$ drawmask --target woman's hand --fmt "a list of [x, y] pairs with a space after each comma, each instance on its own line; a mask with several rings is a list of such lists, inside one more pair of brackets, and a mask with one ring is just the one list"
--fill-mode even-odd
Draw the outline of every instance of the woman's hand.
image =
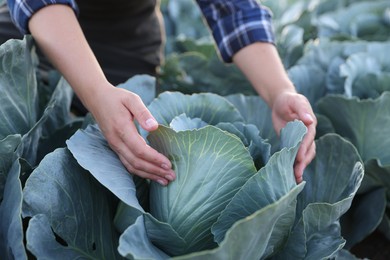
[[143, 178], [149, 179], [165, 185], [177, 178], [172, 168], [171, 162], [166, 157], [149, 146], [139, 134], [135, 125], [134, 120], [136, 120], [142, 128], [148, 131], [156, 130], [159, 127], [157, 122], [145, 106], [139, 96], [129, 91], [111, 86], [112, 87], [99, 88], [99, 93], [94, 95], [94, 102], [89, 106], [90, 110], [107, 140], [110, 146], [116, 153], [129, 172]]
[[294, 167], [294, 172], [297, 183], [302, 182], [303, 171], [308, 164], [314, 159], [316, 153], [315, 140], [317, 121], [310, 104], [306, 97], [300, 94], [293, 92], [287, 91], [278, 95], [273, 104], [272, 111], [272, 117], [274, 128], [279, 135], [281, 129], [285, 126], [287, 122], [295, 120], [295, 119], [300, 120], [305, 124], [308, 130], [302, 142], [297, 154]]
[[233, 56], [233, 61], [243, 72], [252, 84], [254, 88], [267, 103], [272, 110], [273, 125], [278, 134], [287, 122], [297, 119], [302, 121], [308, 127], [308, 131], [302, 143], [297, 155], [294, 167], [294, 172], [297, 183], [301, 182], [304, 169], [315, 156], [315, 145], [314, 141], [317, 121], [308, 100], [302, 95], [297, 93], [284, 68], [276, 48], [273, 44], [262, 42], [258, 42], [247, 46], [242, 49]]

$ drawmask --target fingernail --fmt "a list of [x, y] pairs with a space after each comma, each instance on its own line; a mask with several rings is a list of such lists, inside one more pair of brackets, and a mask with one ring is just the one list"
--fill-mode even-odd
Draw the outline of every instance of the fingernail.
[[147, 119], [145, 123], [147, 127], [151, 128], [156, 126], [158, 125], [157, 121], [152, 118], [148, 118], [150, 119]]
[[305, 119], [305, 120], [309, 120], [313, 122], [314, 120], [311, 114], [307, 113], [304, 115]]
[[175, 178], [171, 175], [166, 175], [165, 178], [170, 181], [173, 181], [174, 179]]
[[163, 180], [159, 179], [157, 181], [160, 185], [165, 186], [167, 185], [167, 182]]

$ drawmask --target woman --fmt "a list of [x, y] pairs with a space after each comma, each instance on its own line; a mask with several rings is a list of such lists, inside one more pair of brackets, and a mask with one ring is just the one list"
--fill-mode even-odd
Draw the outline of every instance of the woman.
[[[8, 5], [13, 22], [22, 34], [31, 34], [42, 51], [67, 80], [82, 103], [94, 116], [109, 144], [129, 171], [141, 177], [151, 179], [165, 186], [176, 178], [170, 162], [166, 157], [147, 145], [138, 133], [133, 121], [137, 120], [146, 131], [154, 131], [159, 125], [136, 94], [113, 86], [138, 73], [154, 73], [161, 60], [163, 37], [158, 2], [151, 0], [85, 0], [76, 2], [72, 0], [34, 1], [20, 1], [8, 0]], [[253, 0], [209, 0], [198, 0], [197, 2], [203, 13], [212, 32], [221, 57], [226, 62], [234, 62], [244, 73], [260, 96], [265, 100], [272, 110], [274, 128], [279, 133], [286, 123], [298, 118], [307, 126], [308, 132], [303, 141], [297, 155], [294, 170], [296, 181], [301, 182], [304, 169], [315, 156], [315, 138], [316, 119], [308, 100], [296, 92], [283, 67], [274, 44], [270, 11]]]

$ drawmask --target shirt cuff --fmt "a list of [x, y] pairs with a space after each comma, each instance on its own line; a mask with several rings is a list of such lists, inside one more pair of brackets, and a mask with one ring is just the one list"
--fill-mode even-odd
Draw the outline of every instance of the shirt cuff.
[[78, 12], [78, 8], [76, 2], [73, 0], [63, 0], [49, 1], [39, 0], [41, 1], [33, 0], [28, 0], [24, 1], [20, 1], [20, 3], [11, 5], [9, 3], [9, 6], [11, 17], [14, 23], [21, 33], [25, 34], [29, 34], [30, 32], [28, 28], [28, 23], [33, 14], [40, 10], [42, 8], [49, 5], [56, 4], [61, 4], [70, 6], [74, 10], [77, 16]]
[[231, 62], [234, 55], [243, 48], [255, 42], [267, 42], [275, 44], [275, 39], [272, 21], [272, 14], [270, 10], [252, 1], [211, 1], [215, 4], [206, 3], [210, 1], [205, 1], [197, 0], [211, 30], [222, 60], [227, 63]]

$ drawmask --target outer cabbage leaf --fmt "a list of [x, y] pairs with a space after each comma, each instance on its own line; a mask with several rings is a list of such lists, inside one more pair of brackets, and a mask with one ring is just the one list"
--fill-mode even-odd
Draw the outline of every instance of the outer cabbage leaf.
[[[162, 67], [162, 74], [160, 79], [161, 83], [158, 87], [163, 91], [179, 91], [188, 94], [208, 92], [214, 93], [223, 96], [239, 92], [244, 94], [251, 95], [256, 94], [250, 83], [236, 66], [223, 63], [214, 50], [213, 56], [206, 56], [202, 53], [195, 51], [190, 51], [179, 54], [173, 54], [168, 57]], [[236, 88], [239, 84], [240, 88]]]
[[374, 182], [374, 184], [372, 185], [378, 186], [382, 186], [387, 187], [387, 189], [386, 194], [389, 201], [390, 199], [390, 190], [388, 187], [390, 187], [390, 165], [385, 165], [381, 164], [380, 160], [374, 159], [366, 161], [365, 165], [365, 169], [370, 175], [370, 176]]
[[125, 89], [135, 93], [140, 96], [144, 104], [147, 105], [155, 98], [156, 94], [156, 78], [149, 75], [135, 75], [122, 84], [118, 84], [117, 87]]
[[[353, 88], [353, 95], [359, 97], [363, 99], [372, 98], [378, 98], [382, 93], [386, 91], [390, 91], [390, 72], [381, 72], [377, 73], [369, 73], [361, 75], [354, 83]], [[368, 89], [367, 86], [371, 86]]]
[[65, 259], [75, 259], [80, 258], [81, 254], [84, 258], [86, 256], [82, 254], [75, 248], [69, 247], [66, 243], [64, 245], [55, 241], [58, 239], [52, 229], [50, 221], [45, 214], [37, 214], [32, 217], [29, 221], [29, 225], [27, 230], [26, 235], [28, 242], [27, 246], [30, 251], [36, 256], [43, 258], [52, 259], [57, 258], [60, 256]]
[[286, 259], [286, 257], [316, 259], [330, 258], [345, 245], [345, 241], [340, 234], [340, 226], [339, 219], [350, 207], [352, 200], [360, 186], [363, 176], [363, 167], [358, 153], [353, 145], [339, 136], [334, 134], [328, 134], [316, 141], [317, 153], [315, 158], [305, 171], [304, 178], [307, 182], [305, 188], [298, 197], [297, 214], [296, 222], [284, 250], [274, 257], [278, 259]]
[[372, 190], [364, 193], [355, 197], [351, 207], [346, 214], [341, 217], [342, 235], [346, 240], [345, 249], [351, 249], [356, 244], [360, 242], [373, 232], [380, 224], [384, 217], [387, 202], [386, 197], [386, 188], [375, 188]]
[[140, 215], [136, 220], [133, 225], [129, 226], [123, 233], [120, 238], [118, 250], [121, 255], [129, 259], [167, 259], [170, 257], [151, 243], [145, 228], [144, 220], [144, 216]]
[[0, 155], [1, 153], [0, 162], [0, 202], [2, 199], [5, 185], [8, 173], [13, 163], [17, 156], [15, 152], [17, 148], [21, 142], [21, 136], [17, 134], [13, 135], [10, 135], [5, 138], [2, 140], [0, 140]]
[[383, 92], [390, 89], [390, 74], [383, 71], [382, 66], [379, 61], [374, 56], [367, 53], [357, 53], [352, 55], [347, 59], [345, 63], [340, 66], [340, 75], [346, 77], [345, 84], [345, 95], [349, 97], [356, 96], [360, 98], [376, 98], [380, 96]]
[[27, 259], [27, 257], [23, 241], [24, 236], [23, 227], [21, 216], [22, 208], [22, 185], [19, 176], [21, 172], [21, 167], [19, 160], [15, 160], [8, 174], [7, 181], [5, 185], [4, 198], [0, 205], [0, 257], [3, 259]]
[[66, 141], [75, 133], [81, 128], [86, 128], [84, 126], [88, 121], [90, 117], [79, 117], [61, 126], [60, 124], [55, 125], [55, 129], [51, 132], [46, 135], [40, 137], [39, 142], [37, 149], [37, 157], [36, 161], [39, 162], [48, 154], [58, 148], [66, 146]]
[[214, 55], [216, 55], [216, 51], [215, 46], [212, 40], [212, 38], [203, 38], [197, 39], [191, 38], [181, 35], [180, 35], [175, 39], [175, 43], [179, 53], [193, 52], [202, 54], [206, 57], [211, 57]]
[[[365, 163], [365, 170], [370, 176], [375, 183], [373, 185], [385, 188], [386, 196], [385, 205], [388, 209], [388, 201], [390, 201], [390, 165], [382, 165], [379, 160], [372, 159]], [[389, 212], [386, 212], [383, 217], [382, 222], [378, 227], [387, 238], [390, 238], [390, 229]], [[375, 203], [380, 204], [376, 201]]]
[[278, 51], [285, 68], [289, 68], [295, 64], [298, 59], [302, 56], [303, 52], [304, 42], [303, 44], [304, 33], [304, 29], [298, 26], [292, 24], [287, 26], [283, 28], [278, 38], [278, 44], [277, 42]]
[[[27, 233], [27, 248], [38, 258], [46, 258], [51, 259], [56, 258], [60, 255], [106, 259], [118, 259], [117, 244], [119, 237], [112, 225], [113, 215], [113, 206], [108, 192], [85, 171], [79, 166], [67, 149], [61, 148], [46, 156], [30, 176], [25, 185], [23, 193], [23, 217], [33, 217], [34, 221], [30, 222]], [[56, 242], [55, 234], [62, 239], [62, 243]]]
[[318, 66], [311, 64], [309, 65], [300, 65], [294, 66], [288, 70], [288, 74], [290, 78], [296, 87], [298, 92], [302, 94], [307, 98], [314, 108], [317, 101], [321, 98], [326, 94], [326, 84], [324, 84], [325, 80], [325, 72]]
[[[22, 143], [20, 147], [18, 147], [18, 151], [21, 157], [25, 159], [32, 165], [36, 165], [41, 160], [43, 155], [39, 156], [38, 152], [41, 141], [46, 139], [55, 138], [57, 139], [57, 141], [61, 140], [58, 145], [61, 147], [65, 145], [65, 139], [75, 132], [70, 132], [63, 136], [52, 136], [57, 130], [66, 125], [76, 121], [78, 119], [73, 119], [69, 113], [73, 92], [69, 84], [62, 78], [58, 83], [42, 115], [26, 134], [23, 135], [22, 139]], [[57, 148], [52, 143], [50, 152]]]
[[[60, 128], [74, 120], [69, 113], [73, 92], [69, 85], [62, 79], [45, 94], [50, 94], [50, 102], [46, 104], [47, 99], [43, 95], [45, 87], [49, 89], [38, 81], [36, 75], [37, 60], [31, 37], [26, 37], [22, 40], [12, 39], [0, 46], [0, 90], [1, 94], [0, 101], [2, 105], [0, 116], [0, 140], [5, 138], [9, 135], [18, 134], [22, 136], [22, 142], [18, 149], [17, 154], [28, 161], [31, 165], [35, 165], [41, 160], [43, 156], [40, 152], [41, 146], [41, 140], [47, 140]], [[74, 133], [69, 131], [68, 136], [61, 138], [56, 136], [57, 140], [63, 140], [55, 144], [63, 146], [65, 138]], [[46, 146], [48, 152], [58, 147]], [[42, 144], [46, 145], [51, 142]]]
[[32, 48], [32, 39], [29, 37], [22, 40], [10, 40], [0, 46], [0, 92], [2, 93], [0, 96], [1, 111], [0, 116], [0, 140], [11, 134], [25, 134], [34, 126], [39, 117], [38, 96], [37, 83], [34, 62], [30, 52]]
[[281, 224], [293, 214], [293, 209], [295, 205], [297, 196], [303, 187], [303, 183], [294, 188], [277, 201], [257, 211], [253, 214], [246, 218], [242, 219], [234, 224], [227, 232], [225, 238], [222, 242], [219, 247], [211, 250], [207, 250], [173, 258], [176, 259], [197, 259], [201, 260], [206, 259], [213, 260], [236, 259], [263, 259], [264, 255], [274, 248], [270, 247], [266, 247], [269, 245], [264, 241], [270, 242], [272, 233], [277, 229], [280, 228]]
[[330, 119], [325, 116], [320, 114], [316, 114], [317, 121], [316, 134], [316, 138], [314, 139], [318, 139], [322, 136], [329, 133], [335, 133], [335, 131]]
[[[281, 139], [285, 146], [281, 151], [275, 153], [270, 159], [264, 168], [261, 169], [255, 176], [251, 177], [234, 197], [221, 214], [217, 222], [213, 225], [212, 229], [216, 242], [222, 242], [225, 232], [236, 222], [249, 216], [259, 210], [267, 206], [276, 202], [296, 187], [296, 182], [294, 176], [293, 167], [297, 151], [300, 143], [306, 132], [306, 127], [300, 122], [294, 122], [287, 125], [282, 132]], [[278, 247], [287, 235], [295, 219], [295, 203], [290, 207], [286, 208], [284, 213], [280, 216], [273, 229], [268, 246], [269, 248], [264, 257], [270, 254], [274, 248]], [[266, 241], [262, 241], [265, 246]], [[262, 228], [257, 229], [262, 231]]]
[[[307, 96], [313, 107], [316, 111], [316, 101], [322, 97], [320, 93], [327, 94], [343, 94], [347, 91], [351, 95], [350, 84], [346, 84], [345, 73], [340, 72], [342, 66], [353, 67], [347, 69], [352, 72], [358, 70], [361, 71], [360, 67], [349, 61], [350, 65], [346, 65], [347, 60], [354, 54], [364, 55], [376, 60], [380, 64], [382, 73], [376, 72], [375, 77], [378, 91], [386, 83], [386, 77], [382, 76], [383, 72], [389, 71], [390, 65], [388, 60], [382, 54], [386, 52], [390, 45], [386, 42], [346, 41], [331, 41], [328, 39], [319, 39], [321, 40], [309, 42], [305, 46], [305, 50], [304, 54], [297, 64], [289, 69], [288, 73], [297, 88], [299, 92]], [[354, 86], [354, 92], [358, 92], [363, 90], [360, 80], [353, 80], [361, 86]], [[304, 73], [306, 76], [301, 75], [305, 70], [311, 73]], [[313, 85], [317, 86], [313, 92]], [[363, 74], [367, 74], [365, 70]]]
[[90, 125], [84, 130], [77, 131], [67, 142], [67, 146], [81, 167], [89, 171], [100, 183], [108, 189], [122, 201], [142, 212], [143, 210], [136, 197], [136, 187], [132, 177], [126, 169], [114, 151], [112, 151], [103, 135], [97, 125]]
[[[367, 43], [366, 48], [367, 53], [368, 53], [376, 59], [380, 63], [383, 70], [389, 72], [390, 70], [390, 60], [382, 53], [386, 53], [387, 51], [390, 47], [390, 42], [386, 41], [388, 42], [373, 42]], [[390, 11], [390, 7], [386, 9]]]
[[45, 110], [42, 115], [40, 104], [40, 96], [39, 90], [44, 87], [39, 85], [36, 76], [36, 58], [31, 37], [26, 37], [22, 40], [10, 40], [0, 46], [0, 92], [2, 93], [0, 100], [2, 107], [0, 115], [0, 139], [3, 139], [9, 135], [14, 134], [20, 134], [22, 137], [22, 142], [18, 149], [17, 154], [27, 160], [31, 165], [35, 165], [42, 159], [38, 153], [41, 139], [48, 138], [59, 128], [72, 121], [69, 111], [71, 100], [73, 93], [69, 85], [63, 80], [60, 81], [51, 96], [50, 102], [46, 106]]
[[390, 152], [389, 154], [390, 141], [387, 129], [390, 129], [390, 119], [389, 115], [390, 107], [390, 93], [384, 92], [378, 99], [372, 100], [360, 100], [356, 98], [349, 99], [343, 96], [329, 95], [320, 100], [318, 104], [319, 112], [330, 119], [337, 133], [351, 141], [356, 147], [362, 159], [365, 162], [371, 159], [378, 159], [383, 166], [390, 165]]
[[389, 1], [376, 1], [372, 2], [364, 1], [365, 2], [355, 3], [348, 7], [331, 12], [326, 13], [320, 16], [317, 21], [318, 35], [320, 37], [330, 37], [341, 36], [353, 39], [360, 39], [382, 41], [388, 40], [387, 34], [388, 36], [389, 29], [382, 20], [384, 12], [390, 5]]
[[[385, 92], [377, 99], [360, 100], [356, 98], [348, 99], [341, 96], [329, 96], [320, 101], [319, 105], [321, 112], [327, 116], [333, 123], [336, 132], [350, 140], [356, 147], [365, 164], [365, 171], [366, 175], [364, 185], [365, 193], [374, 187], [384, 187], [388, 190], [390, 186], [390, 165], [389, 140], [387, 130], [390, 126], [389, 112], [390, 92]], [[380, 221], [377, 217], [381, 217], [378, 214], [372, 215], [370, 210], [362, 211], [365, 214], [368, 221], [373, 226], [361, 228], [360, 231], [364, 230], [368, 231], [376, 228]], [[377, 206], [382, 205], [387, 202], [378, 203], [376, 202]], [[387, 194], [386, 202], [389, 200], [390, 196]], [[369, 196], [368, 193], [363, 196]], [[390, 230], [387, 226], [386, 230]]]
[[340, 67], [347, 61], [341, 56], [335, 56], [330, 63], [326, 74], [325, 85], [328, 94], [344, 94], [345, 92], [345, 77], [342, 77], [340, 71]]
[[337, 57], [344, 59], [351, 55], [353, 53], [365, 51], [367, 47], [368, 43], [365, 41], [356, 41], [352, 42], [346, 41], [333, 41], [326, 39], [320, 39], [317, 41], [312, 41], [307, 43], [305, 47], [305, 51], [303, 56], [296, 64], [315, 65], [321, 67], [324, 71], [328, 71], [329, 66], [333, 60]]

